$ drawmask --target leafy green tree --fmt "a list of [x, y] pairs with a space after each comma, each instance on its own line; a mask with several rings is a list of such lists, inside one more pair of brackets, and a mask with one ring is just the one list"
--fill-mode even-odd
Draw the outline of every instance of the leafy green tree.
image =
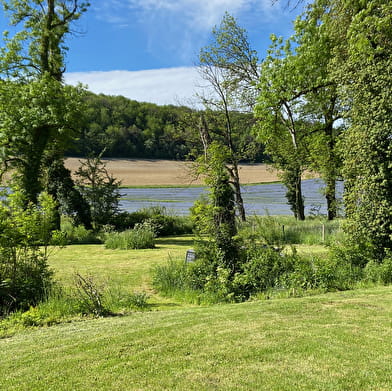
[[336, 181], [340, 174], [341, 161], [337, 149], [337, 141], [342, 129], [337, 121], [342, 119], [344, 109], [338, 91], [338, 85], [337, 80], [330, 71], [329, 66], [333, 57], [335, 48], [339, 43], [332, 38], [321, 21], [323, 13], [323, 8], [315, 2], [307, 7], [307, 11], [295, 22], [295, 35], [290, 39], [295, 47], [295, 74], [297, 86], [296, 91], [297, 95], [301, 94], [304, 102], [302, 117], [311, 125], [308, 140], [308, 148], [310, 168], [319, 173], [326, 185], [325, 194], [327, 203], [328, 219], [333, 220], [337, 214]]
[[72, 87], [66, 87], [46, 75], [41, 78], [25, 84], [9, 81], [0, 83], [0, 160], [2, 173], [15, 168], [14, 178], [26, 195], [26, 200], [36, 203], [38, 195], [41, 191], [43, 184], [42, 180], [47, 159], [55, 154], [61, 153], [65, 146], [76, 133], [75, 127], [79, 121], [80, 90]]
[[208, 125], [206, 120], [202, 118], [201, 136], [204, 146], [208, 148], [209, 142], [213, 140], [221, 143], [229, 152], [226, 166], [230, 176], [230, 180], [234, 187], [236, 202], [239, 214], [242, 220], [246, 219], [244, 203], [242, 198], [238, 165], [241, 158], [245, 157], [245, 150], [238, 150], [234, 140], [235, 134], [242, 130], [237, 128], [233, 116], [235, 112], [244, 110], [251, 111], [255, 101], [255, 87], [258, 74], [258, 60], [255, 52], [250, 47], [247, 36], [246, 31], [238, 26], [235, 19], [226, 12], [220, 25], [212, 30], [213, 42], [200, 50], [199, 59], [199, 72], [211, 90], [200, 96], [202, 102], [206, 108], [215, 114], [219, 112], [222, 123], [215, 129]]
[[268, 55], [262, 65], [259, 87], [259, 96], [255, 110], [255, 114], [258, 119], [257, 132], [260, 139], [266, 146], [266, 151], [271, 155], [274, 165], [283, 172], [282, 179], [287, 188], [287, 198], [295, 217], [301, 220], [305, 220], [304, 203], [302, 192], [301, 177], [308, 165], [308, 155], [306, 150], [309, 125], [303, 116], [304, 100], [304, 92], [298, 92], [298, 79], [297, 60], [290, 47], [290, 42], [283, 43], [282, 39], [271, 36], [272, 44]]
[[77, 178], [76, 182], [78, 190], [89, 206], [93, 227], [97, 230], [105, 225], [109, 225], [115, 215], [118, 211], [118, 207], [120, 196], [119, 190], [120, 182], [110, 175], [101, 159], [102, 154], [98, 156], [91, 156], [81, 162], [81, 166], [76, 173]]
[[[65, 87], [62, 82], [62, 75], [64, 71], [65, 39], [71, 32], [71, 25], [86, 9], [89, 3], [76, 0], [34, 0], [30, 1], [10, 0], [2, 0], [1, 3], [5, 12], [9, 14], [11, 24], [17, 32], [12, 36], [6, 31], [4, 41], [5, 45], [0, 49], [0, 74], [3, 78], [1, 85], [0, 144], [0, 153], [1, 171], [12, 168], [16, 169], [18, 182], [27, 196], [26, 200], [35, 203], [42, 188], [42, 173], [45, 168], [45, 160], [51, 155], [60, 155], [68, 141], [74, 137], [81, 116], [80, 95], [80, 88]], [[18, 26], [22, 26], [18, 32]]]
[[234, 191], [230, 181], [226, 166], [227, 156], [230, 152], [227, 148], [223, 147], [220, 143], [212, 142], [206, 151], [207, 155], [207, 160], [202, 155], [199, 159], [198, 166], [199, 173], [203, 175], [205, 179], [205, 183], [209, 186], [209, 198], [208, 203], [201, 201], [196, 202], [192, 211], [193, 217], [198, 233], [206, 236], [209, 243], [209, 262], [213, 265], [212, 269], [214, 274], [219, 266], [229, 270], [230, 277], [233, 277], [235, 272], [239, 270], [240, 261], [239, 250], [239, 244], [236, 238], [237, 230], [235, 218], [235, 206]]
[[[48, 168], [45, 180], [45, 186], [48, 190], [48, 193], [57, 201], [59, 208], [57, 219], [60, 219], [60, 215], [70, 216], [73, 220], [75, 226], [83, 225], [87, 230], [92, 229], [92, 219], [89, 205], [79, 190], [75, 185], [74, 181], [71, 175], [71, 171], [65, 168], [63, 161], [59, 159], [55, 159]], [[60, 227], [60, 221], [57, 221], [55, 226]]]
[[341, 91], [349, 108], [347, 115], [348, 128], [342, 140], [343, 172], [345, 183], [345, 201], [348, 220], [348, 230], [353, 243], [369, 244], [373, 248], [374, 256], [378, 261], [384, 258], [392, 249], [392, 103], [390, 91], [392, 80], [392, 5], [389, 1], [381, 0], [362, 2], [351, 0], [342, 5], [334, 2], [328, 11], [327, 22], [332, 34], [345, 34], [345, 50], [340, 46], [334, 61], [334, 73], [341, 83]]
[[332, 44], [330, 57], [327, 66], [327, 79], [335, 83], [338, 98], [342, 103], [346, 128], [340, 138], [340, 149], [343, 162], [342, 174], [345, 181], [345, 193], [344, 197], [348, 222], [346, 227], [352, 245], [370, 249], [377, 260], [383, 259], [392, 247], [392, 223], [391, 134], [391, 103], [389, 86], [391, 82], [391, 24], [392, 6], [389, 1], [383, 0], [362, 1], [356, 0], [339, 1], [335, 0], [315, 0], [309, 14], [310, 18], [305, 18], [304, 23], [313, 23], [316, 29], [323, 34], [327, 43]]

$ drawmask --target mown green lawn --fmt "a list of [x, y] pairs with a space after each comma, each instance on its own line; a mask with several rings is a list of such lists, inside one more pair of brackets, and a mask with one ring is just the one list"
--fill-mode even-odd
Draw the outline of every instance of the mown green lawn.
[[[155, 265], [167, 263], [169, 259], [185, 259], [186, 251], [193, 246], [193, 236], [189, 235], [161, 238], [156, 240], [156, 248], [141, 250], [115, 250], [105, 249], [104, 245], [73, 245], [54, 250], [49, 259], [50, 268], [55, 272], [55, 279], [64, 285], [72, 285], [75, 273], [92, 276], [99, 285], [112, 286], [131, 292], [146, 292], [150, 297], [149, 301], [156, 309], [165, 309], [173, 305], [185, 305], [182, 301], [171, 298], [166, 298], [158, 295], [151, 287], [151, 280], [152, 270]], [[316, 245], [296, 245], [297, 251], [301, 254], [312, 254], [316, 256], [323, 256], [327, 250], [324, 246]], [[286, 246], [286, 251], [290, 251], [290, 247]]]
[[68, 246], [62, 249], [57, 249], [50, 255], [49, 260], [50, 267], [55, 273], [55, 279], [65, 285], [73, 283], [73, 276], [77, 272], [83, 275], [91, 275], [97, 283], [120, 288], [130, 291], [145, 292], [149, 294], [151, 303], [166, 306], [171, 300], [160, 297], [151, 289], [151, 271], [155, 265], [166, 263], [170, 258], [177, 259], [185, 259], [186, 250], [193, 247], [193, 237], [184, 235], [179, 237], [158, 238], [154, 249], [136, 250], [115, 250], [105, 249], [104, 245], [76, 245]]
[[281, 299], [232, 305], [224, 305], [132, 314], [127, 316], [81, 321], [27, 331], [7, 339], [0, 340], [0, 390], [32, 391], [111, 390], [272, 390], [280, 391], [314, 390], [390, 391], [392, 387], [392, 286], [365, 290], [335, 293], [303, 298]]
[[[148, 312], [135, 312], [127, 315], [96, 319], [81, 319], [55, 326], [18, 331], [14, 336], [0, 340], [0, 390], [30, 391], [135, 390], [284, 390], [392, 391], [392, 377], [390, 369], [392, 361], [392, 287], [382, 287], [299, 298], [266, 300], [237, 304], [204, 307], [190, 306], [172, 299], [159, 296], [151, 289], [151, 267], [167, 261], [169, 256], [184, 259], [186, 250], [193, 245], [192, 237], [160, 238], [155, 249], [126, 251], [105, 249], [102, 245], [69, 246], [52, 254], [49, 262], [61, 284], [71, 284], [74, 272], [91, 275], [99, 281], [133, 291], [147, 291], [151, 297], [152, 310]], [[321, 246], [299, 246], [299, 253], [323, 255], [326, 250]]]

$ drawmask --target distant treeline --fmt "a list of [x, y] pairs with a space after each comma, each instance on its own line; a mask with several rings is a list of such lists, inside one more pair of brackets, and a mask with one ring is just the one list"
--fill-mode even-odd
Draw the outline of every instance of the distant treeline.
[[[85, 123], [79, 138], [67, 152], [67, 156], [86, 156], [90, 154], [99, 154], [104, 150], [103, 157], [141, 158], [183, 160], [193, 156], [198, 156], [203, 150], [203, 146], [200, 140], [198, 128], [202, 114], [210, 119], [210, 126], [219, 127], [219, 114], [209, 113], [194, 110], [184, 106], [175, 106], [171, 105], [159, 106], [155, 104], [138, 102], [121, 96], [111, 96], [88, 93], [85, 99]], [[241, 113], [234, 114], [237, 129], [235, 141], [238, 151], [244, 151], [242, 160], [259, 162], [264, 160], [262, 145], [258, 144], [252, 135], [252, 127], [253, 119], [251, 114]]]

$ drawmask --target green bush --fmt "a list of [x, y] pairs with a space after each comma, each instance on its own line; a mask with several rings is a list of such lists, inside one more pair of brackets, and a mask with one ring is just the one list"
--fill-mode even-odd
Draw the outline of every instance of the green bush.
[[30, 204], [26, 205], [25, 199], [21, 193], [14, 191], [14, 193], [0, 200], [0, 316], [16, 309], [26, 309], [44, 299], [52, 283], [52, 273], [49, 269], [47, 261], [47, 247], [51, 242], [55, 205], [53, 199], [45, 194], [40, 195], [39, 204], [35, 206]]
[[148, 222], [135, 226], [134, 229], [118, 233], [114, 232], [106, 234], [105, 243], [105, 247], [109, 249], [120, 249], [124, 250], [133, 249], [140, 249], [155, 248], [155, 235], [154, 228]]
[[365, 280], [373, 283], [390, 284], [392, 283], [392, 257], [388, 255], [388, 257], [384, 259], [381, 263], [373, 260], [369, 262], [364, 268]]
[[108, 223], [117, 231], [122, 231], [134, 228], [136, 225], [148, 222], [153, 226], [157, 236], [164, 236], [188, 234], [192, 233], [193, 227], [192, 223], [189, 217], [183, 216], [173, 216], [168, 214], [165, 207], [157, 206], [150, 206], [152, 207], [142, 209], [133, 213], [125, 212], [118, 213], [112, 217]]
[[294, 269], [292, 256], [282, 254], [269, 247], [259, 247], [251, 250], [248, 254], [249, 259], [243, 266], [243, 275], [242, 282], [244, 285], [241, 289], [246, 293], [251, 294], [251, 293], [264, 291], [277, 285], [282, 275], [292, 272]]
[[153, 279], [152, 281], [153, 287], [163, 294], [168, 295], [175, 293], [173, 292], [181, 291], [185, 290], [189, 288], [188, 273], [188, 265], [182, 260], [176, 260], [170, 259], [166, 265], [156, 265], [153, 270]]
[[103, 299], [104, 295], [104, 287], [97, 284], [97, 283], [92, 276], [83, 276], [79, 273], [75, 273], [75, 284], [79, 306], [80, 311], [84, 314], [93, 314], [97, 316], [103, 316], [108, 315], [111, 313], [105, 304]]
[[86, 229], [83, 225], [76, 225], [78, 226], [73, 225], [72, 220], [63, 216], [61, 224], [61, 230], [65, 236], [65, 240], [66, 244], [97, 244], [102, 242], [95, 231]]

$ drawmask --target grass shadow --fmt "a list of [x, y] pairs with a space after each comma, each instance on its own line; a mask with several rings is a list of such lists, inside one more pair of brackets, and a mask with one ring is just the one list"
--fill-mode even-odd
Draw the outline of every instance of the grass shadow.
[[188, 236], [183, 236], [185, 237], [161, 237], [156, 239], [156, 247], [158, 247], [162, 245], [185, 246], [192, 247], [194, 243], [194, 237], [192, 236], [186, 237]]
[[173, 308], [180, 307], [182, 306], [177, 303], [176, 303], [170, 302], [172, 303], [149, 303], [149, 308]]

